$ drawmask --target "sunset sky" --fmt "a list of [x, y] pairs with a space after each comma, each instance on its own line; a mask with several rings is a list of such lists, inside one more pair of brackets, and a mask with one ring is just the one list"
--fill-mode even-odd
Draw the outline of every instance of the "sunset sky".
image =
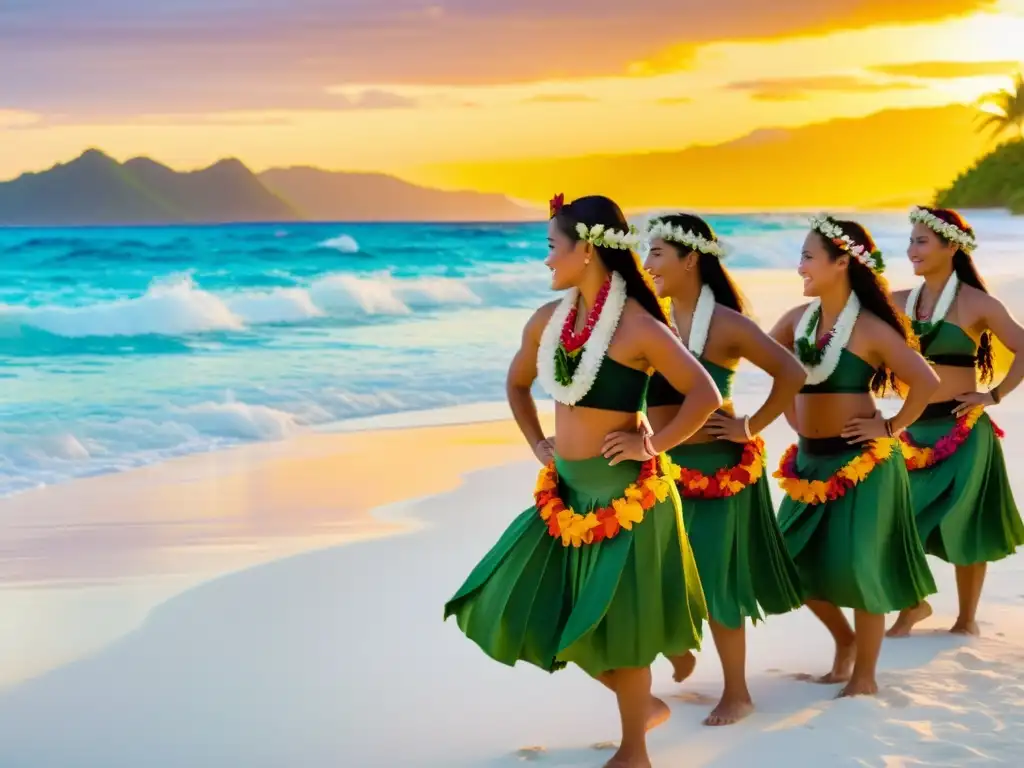
[[0, 180], [70, 159], [87, 146], [98, 146], [121, 160], [143, 153], [179, 169], [199, 167], [226, 155], [237, 156], [257, 170], [276, 165], [309, 164], [338, 169], [384, 170], [445, 185], [447, 164], [665, 150], [728, 141], [763, 127], [791, 127], [841, 117], [858, 117], [895, 106], [921, 107], [973, 102], [982, 92], [1006, 86], [1024, 51], [1024, 0], [716, 0], [562, 0], [554, 5], [538, 0], [453, 0], [432, 4], [407, 0], [183, 0], [163, 4], [123, 0], [5, 0], [0, 3]]

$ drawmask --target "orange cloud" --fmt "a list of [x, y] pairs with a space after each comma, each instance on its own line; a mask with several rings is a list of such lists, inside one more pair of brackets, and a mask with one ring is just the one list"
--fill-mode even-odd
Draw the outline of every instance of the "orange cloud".
[[[707, 7], [716, 17], [703, 25], [704, 33], [683, 35], [684, 39], [630, 64], [628, 72], [640, 76], [661, 74], [689, 69], [695, 64], [700, 47], [712, 43], [763, 42], [782, 39], [815, 36], [837, 31], [862, 29], [890, 24], [909, 24], [941, 21], [990, 9], [998, 5], [998, 0], [945, 0], [897, 2], [890, 0], [867, 0], [853, 4], [834, 0], [819, 2], [787, 2], [786, 14], [780, 14], [777, 7], [759, 3], [750, 8], [741, 0], [721, 0]], [[719, 28], [715, 23], [720, 12], [725, 20], [734, 22]], [[772, 14], [766, 18], [761, 14], [764, 10]]]
[[975, 62], [936, 61], [904, 64], [876, 65], [869, 69], [883, 74], [928, 79], [951, 79], [1011, 74], [1021, 68], [1021, 63], [1014, 61], [987, 61]]
[[563, 93], [561, 94], [541, 94], [524, 99], [524, 103], [537, 103], [560, 104], [583, 103], [590, 103], [597, 102], [599, 99], [583, 94]]
[[542, 0], [451, 0], [430, 6], [421, 0], [391, 0], [387, 3], [326, 3], [321, 0], [247, 0], [245, 12], [225, 10], [223, 4], [190, 2], [167, 8], [121, 0], [50, 0], [46, 3], [16, 3], [0, 12], [0, 72], [18, 72], [5, 86], [5, 107], [45, 114], [96, 115], [290, 109], [336, 109], [325, 91], [333, 84], [492, 84], [624, 74], [649, 74], [692, 66], [694, 47], [722, 41], [770, 39], [890, 23], [930, 21], [990, 8], [995, 0], [787, 0], [784, 10], [763, 0], [717, 0], [713, 3], [686, 3], [681, 12], [678, 0], [564, 0], [554, 5]]
[[789, 101], [806, 99], [813, 92], [874, 93], [895, 90], [913, 89], [923, 87], [919, 84], [900, 82], [880, 82], [867, 80], [852, 76], [824, 76], [803, 78], [779, 78], [732, 82], [725, 87], [730, 90], [748, 92], [753, 99], [761, 101]]

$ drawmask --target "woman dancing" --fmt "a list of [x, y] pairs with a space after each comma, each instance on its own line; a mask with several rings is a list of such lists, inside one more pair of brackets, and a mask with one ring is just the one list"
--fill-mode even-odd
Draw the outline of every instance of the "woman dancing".
[[[1024, 359], [1017, 353], [1024, 348], [1024, 330], [997, 299], [989, 294], [970, 256], [976, 245], [975, 233], [954, 210], [917, 208], [909, 215], [913, 226], [908, 254], [915, 272], [925, 281], [910, 291], [896, 293], [893, 300], [905, 307], [926, 358], [933, 363], [941, 383], [924, 412], [902, 436], [918, 527], [925, 551], [955, 566], [960, 611], [951, 632], [978, 635], [976, 615], [988, 562], [1003, 559], [1024, 542], [1024, 528], [1009, 485], [1004, 457], [997, 439], [1001, 434], [985, 412], [985, 407], [997, 404], [1024, 380]], [[993, 380], [992, 342], [993, 333], [1015, 356], [1003, 382], [986, 392], [978, 392], [976, 368], [984, 384]], [[887, 635], [906, 636], [915, 624], [931, 615], [932, 609], [926, 601], [902, 612]]]
[[[907, 471], [894, 436], [919, 417], [939, 382], [925, 360], [908, 345], [907, 330], [878, 274], [883, 270], [882, 257], [865, 227], [823, 215], [812, 220], [802, 251], [799, 271], [804, 283], [804, 295], [817, 299], [784, 315], [771, 333], [780, 343], [796, 350], [809, 375], [789, 417], [800, 442], [787, 450], [775, 474], [787, 496], [780, 507], [779, 522], [809, 598], [807, 604], [832, 633], [837, 648], [833, 667], [819, 682], [847, 682], [840, 696], [877, 693], [875, 670], [885, 629], [884, 613], [916, 605], [936, 590], [914, 522]], [[895, 416], [883, 420], [871, 395], [880, 394], [898, 379], [910, 387], [903, 406]], [[855, 609], [855, 634], [840, 607]]]
[[[745, 678], [745, 618], [763, 619], [763, 614], [782, 614], [802, 606], [798, 577], [778, 526], [764, 472], [764, 441], [757, 435], [783, 413], [802, 386], [807, 375], [796, 358], [745, 315], [744, 302], [721, 261], [724, 252], [710, 226], [696, 215], [678, 214], [655, 218], [648, 227], [649, 254], [645, 265], [661, 297], [671, 299], [670, 323], [714, 380], [726, 403], [697, 434], [668, 452], [678, 472], [677, 486], [683, 499], [684, 520], [707, 600], [711, 630], [723, 669], [724, 688], [721, 700], [704, 722], [708, 725], [729, 725], [748, 715], [754, 708]], [[734, 373], [741, 359], [748, 360], [772, 376], [772, 388], [762, 407], [748, 418], [736, 418], [729, 401]], [[649, 423], [659, 431], [669, 424], [685, 399], [659, 372], [651, 378], [647, 399]], [[677, 682], [691, 674], [696, 659], [691, 652], [671, 659], [675, 668]]]
[[[492, 658], [512, 666], [521, 659], [551, 672], [572, 662], [612, 690], [618, 699], [622, 730], [621, 745], [607, 766], [634, 768], [649, 765], [645, 732], [669, 717], [667, 705], [651, 696], [650, 665], [658, 655], [676, 656], [698, 647], [706, 608], [695, 563], [684, 531], [678, 494], [666, 474], [668, 461], [658, 455], [690, 436], [722, 402], [712, 380], [675, 337], [632, 249], [637, 242], [618, 206], [606, 197], [585, 197], [563, 206], [561, 195], [552, 202], [548, 261], [554, 290], [568, 290], [563, 300], [543, 306], [528, 322], [508, 376], [508, 399], [517, 423], [543, 465], [535, 493], [535, 505], [518, 516], [445, 607], [445, 617], [455, 614], [460, 629]], [[673, 419], [652, 435], [638, 431], [638, 421], [652, 367], [688, 397]], [[556, 401], [554, 440], [544, 438], [530, 389], [536, 378]]]

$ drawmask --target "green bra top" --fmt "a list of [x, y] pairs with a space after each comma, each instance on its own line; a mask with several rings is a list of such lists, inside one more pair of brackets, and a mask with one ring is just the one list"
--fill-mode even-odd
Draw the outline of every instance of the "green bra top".
[[[957, 367], [975, 367], [977, 348], [973, 339], [960, 327], [942, 320], [929, 334], [920, 337], [921, 349], [923, 355], [933, 364]], [[920, 334], [923, 324], [915, 321], [913, 325], [915, 333]]]
[[606, 356], [602, 362], [592, 386], [585, 396], [577, 402], [575, 406], [620, 412], [636, 412], [642, 410], [649, 381], [647, 373], [622, 364]]
[[800, 390], [800, 394], [825, 393], [865, 393], [870, 392], [870, 383], [875, 371], [865, 360], [843, 348], [837, 367], [828, 379], [818, 384], [806, 385]]
[[[675, 390], [669, 382], [661, 374], [656, 372], [651, 378], [647, 394], [646, 405], [650, 407], [673, 405], [681, 405], [684, 400], [684, 395]], [[735, 370], [721, 366], [700, 356], [699, 360], [714, 381], [724, 401], [730, 399]]]

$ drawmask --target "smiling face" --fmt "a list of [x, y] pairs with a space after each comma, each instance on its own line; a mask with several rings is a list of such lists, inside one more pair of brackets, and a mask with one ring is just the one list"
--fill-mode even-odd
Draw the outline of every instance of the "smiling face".
[[697, 256], [693, 252], [682, 258], [678, 249], [673, 245], [661, 239], [653, 239], [650, 244], [649, 252], [644, 264], [645, 268], [651, 275], [659, 297], [670, 296], [679, 291], [689, 277], [688, 272], [692, 271]]
[[555, 219], [550, 219], [548, 226], [548, 243], [549, 251], [545, 263], [552, 272], [552, 290], [560, 291], [579, 285], [583, 278], [593, 248], [588, 243], [578, 240], [573, 240], [558, 227]]
[[844, 255], [833, 261], [822, 237], [817, 231], [810, 231], [807, 236], [802, 249], [798, 273], [803, 279], [803, 295], [809, 297], [819, 297], [843, 277], [849, 264], [849, 256]]
[[916, 223], [913, 227], [907, 253], [913, 267], [914, 274], [920, 276], [948, 269], [957, 249], [956, 245], [944, 242], [933, 230], [923, 223]]

